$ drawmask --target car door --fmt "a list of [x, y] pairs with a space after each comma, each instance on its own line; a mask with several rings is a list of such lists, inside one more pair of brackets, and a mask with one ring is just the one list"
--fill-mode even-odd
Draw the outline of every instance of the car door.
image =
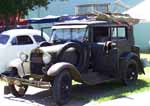
[[107, 41], [111, 41], [111, 28], [109, 27], [93, 27], [93, 32], [92, 30], [93, 36], [92, 34], [93, 38], [93, 41], [91, 51], [92, 49], [92, 58], [93, 70], [102, 74], [111, 75], [113, 75], [116, 67], [116, 63], [117, 59], [116, 61], [117, 50], [116, 48], [112, 48], [107, 52], [106, 53], [105, 46], [105, 45]]
[[28, 54], [28, 57], [30, 53], [33, 48], [37, 47], [37, 45], [29, 35], [18, 35], [20, 36], [16, 36], [12, 38], [11, 45], [9, 47], [8, 52], [10, 52], [11, 53], [9, 58], [11, 59], [9, 60], [12, 60], [18, 57], [19, 57], [19, 53], [23, 52], [27, 54]]
[[126, 26], [116, 26], [118, 27], [113, 27], [112, 30], [112, 41], [117, 43], [118, 44], [117, 47], [119, 51], [118, 54], [119, 55], [123, 54], [123, 53], [131, 51], [131, 46], [129, 45], [131, 45], [128, 38], [128, 30]]

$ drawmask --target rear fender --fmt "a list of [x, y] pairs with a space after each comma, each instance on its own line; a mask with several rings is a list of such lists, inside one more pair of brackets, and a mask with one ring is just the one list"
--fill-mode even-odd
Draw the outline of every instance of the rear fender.
[[128, 60], [132, 59], [136, 61], [138, 66], [139, 72], [139, 74], [143, 74], [141, 73], [145, 74], [143, 65], [139, 57], [134, 53], [130, 52], [131, 53], [127, 53], [121, 56], [121, 59], [125, 59]]
[[81, 78], [80, 73], [75, 66], [69, 63], [65, 62], [59, 62], [61, 63], [57, 63], [51, 66], [47, 72], [47, 75], [50, 76], [55, 76], [60, 73], [60, 72], [65, 70], [69, 72], [73, 79], [77, 81], [81, 81]]

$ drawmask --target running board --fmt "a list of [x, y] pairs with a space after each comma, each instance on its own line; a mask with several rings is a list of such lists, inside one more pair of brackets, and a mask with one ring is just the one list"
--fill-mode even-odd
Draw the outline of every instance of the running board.
[[82, 81], [86, 84], [90, 85], [94, 85], [102, 83], [109, 81], [115, 80], [115, 79], [105, 75], [100, 75], [100, 73], [96, 72], [89, 72], [89, 73], [81, 75]]

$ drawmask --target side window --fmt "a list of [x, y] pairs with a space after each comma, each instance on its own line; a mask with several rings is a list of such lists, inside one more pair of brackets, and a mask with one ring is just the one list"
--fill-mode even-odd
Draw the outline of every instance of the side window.
[[64, 35], [64, 40], [72, 39], [71, 38], [71, 29], [65, 29], [64, 32], [63, 32], [65, 36]]
[[33, 35], [33, 37], [37, 43], [39, 43], [43, 41], [46, 41], [44, 38], [38, 35]]
[[126, 39], [127, 35], [126, 37], [126, 31], [125, 27], [119, 27], [117, 28], [112, 28], [112, 37], [115, 38], [118, 36], [120, 39]]
[[109, 27], [93, 27], [93, 30], [94, 42], [104, 42], [110, 39], [109, 34]]
[[83, 28], [79, 29], [72, 29], [72, 38], [73, 40], [82, 41], [86, 38], [87, 38], [87, 33], [86, 35], [87, 32], [85, 28], [81, 29]]
[[11, 45], [22, 45], [33, 44], [33, 42], [31, 38], [27, 35], [21, 35], [23, 36], [18, 36], [13, 38], [11, 43], [13, 44]]

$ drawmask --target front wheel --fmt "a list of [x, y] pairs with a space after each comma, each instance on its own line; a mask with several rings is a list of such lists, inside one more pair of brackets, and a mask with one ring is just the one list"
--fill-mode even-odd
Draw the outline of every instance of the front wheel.
[[[10, 91], [13, 95], [17, 97], [21, 97], [24, 96], [27, 90], [28, 86], [26, 85], [20, 84], [16, 85], [18, 84], [15, 84], [15, 82], [9, 82], [8, 84]], [[10, 76], [13, 77], [17, 77], [18, 78], [17, 70], [15, 69], [9, 69], [10, 73], [11, 71]]]
[[129, 85], [134, 82], [138, 79], [138, 68], [137, 64], [135, 60], [129, 60], [127, 63], [125, 70], [123, 74], [123, 79], [122, 77], [123, 82], [125, 85]]
[[68, 71], [64, 70], [58, 74], [54, 79], [53, 85], [52, 88], [52, 95], [54, 100], [57, 104], [62, 105], [66, 103], [70, 100], [71, 92], [72, 80], [70, 75]]
[[28, 86], [24, 85], [16, 85], [13, 83], [9, 83], [8, 85], [10, 90], [13, 95], [17, 97], [21, 97], [24, 96], [27, 90]]

